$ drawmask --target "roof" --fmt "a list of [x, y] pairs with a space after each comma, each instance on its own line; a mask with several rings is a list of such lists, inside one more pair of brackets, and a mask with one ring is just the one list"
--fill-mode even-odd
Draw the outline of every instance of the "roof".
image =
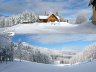
[[[48, 19], [48, 17], [49, 17], [53, 14], [51, 14], [47, 16], [42, 15], [44, 16], [39, 16], [39, 19]], [[60, 17], [55, 15], [59, 20], [60, 18]]]
[[55, 16], [59, 19], [61, 18], [59, 16]]
[[46, 19], [50, 16], [39, 16], [39, 19]]

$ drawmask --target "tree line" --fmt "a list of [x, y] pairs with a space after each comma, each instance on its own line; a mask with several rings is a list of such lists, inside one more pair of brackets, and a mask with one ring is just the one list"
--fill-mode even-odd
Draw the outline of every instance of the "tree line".
[[71, 65], [72, 64], [80, 62], [89, 61], [95, 60], [96, 58], [96, 43], [92, 43], [94, 44], [91, 44], [88, 46], [87, 47], [85, 50], [72, 57], [70, 60]]
[[37, 21], [38, 19], [38, 15], [37, 15], [33, 12], [29, 11], [25, 11], [20, 14], [12, 16], [4, 17], [6, 16], [1, 16], [0, 19], [0, 27], [9, 27], [14, 25], [21, 24], [24, 22], [33, 23]]
[[49, 49], [45, 49], [34, 46], [31, 45], [26, 43], [22, 42], [13, 43], [10, 38], [10, 37], [2, 35], [0, 35], [0, 63], [7, 63], [8, 61], [12, 61], [16, 58], [21, 60], [19, 61], [25, 60], [33, 62], [41, 63], [50, 64], [54, 63], [55, 60], [60, 61], [60, 63], [65, 64], [72, 64], [80, 62], [88, 61], [92, 61], [92, 60], [96, 59], [96, 43], [92, 44], [91, 44], [83, 51], [79, 53], [75, 54], [70, 54], [74, 56], [67, 56], [65, 57], [63, 53], [64, 52], [62, 52], [58, 54], [58, 52], [50, 51]]

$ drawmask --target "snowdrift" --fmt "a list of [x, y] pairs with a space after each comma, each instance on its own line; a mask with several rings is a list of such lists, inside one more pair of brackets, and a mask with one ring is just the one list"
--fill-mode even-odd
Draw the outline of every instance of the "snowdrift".
[[11, 62], [7, 64], [0, 64], [0, 72], [96, 72], [96, 67], [95, 69], [96, 65], [96, 61], [89, 62], [85, 62], [72, 65], [59, 65], [49, 64], [45, 65], [47, 64], [42, 64], [34, 63], [26, 61], [18, 62], [20, 61], [13, 61], [15, 62]]

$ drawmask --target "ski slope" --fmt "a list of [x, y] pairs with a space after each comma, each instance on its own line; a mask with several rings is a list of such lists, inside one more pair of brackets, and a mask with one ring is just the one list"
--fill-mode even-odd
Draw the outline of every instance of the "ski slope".
[[88, 33], [92, 34], [96, 33], [96, 25], [91, 24], [90, 22], [86, 22], [82, 24], [71, 24], [64, 22], [57, 22], [55, 23], [40, 23], [26, 24], [20, 24], [10, 27], [0, 28], [0, 33], [7, 32], [15, 32], [17, 34], [24, 34], [29, 33], [34, 34], [39, 33], [37, 34], [44, 33], [80, 33], [78, 34], [83, 33]]
[[35, 63], [24, 61], [21, 62], [17, 61], [13, 61], [15, 62], [11, 62], [7, 64], [0, 64], [0, 72], [96, 72], [96, 61], [88, 62], [81, 63], [72, 65], [62, 65], [48, 64], [41, 64]]

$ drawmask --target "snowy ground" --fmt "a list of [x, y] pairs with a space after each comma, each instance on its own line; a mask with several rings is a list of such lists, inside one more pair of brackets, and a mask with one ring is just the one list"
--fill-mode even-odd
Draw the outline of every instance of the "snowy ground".
[[37, 34], [42, 33], [80, 33], [78, 34], [83, 33], [96, 33], [96, 25], [94, 25], [89, 22], [87, 22], [83, 24], [78, 24], [80, 25], [76, 24], [71, 24], [64, 22], [60, 22], [62, 23], [56, 22], [58, 23], [46, 23], [48, 24], [44, 23], [40, 23], [26, 24], [19, 24], [11, 27], [1, 28], [0, 29], [0, 33], [4, 32], [8, 32], [12, 31], [18, 34], [23, 34], [21, 33], [25, 34], [28, 33], [34, 34], [39, 33]]
[[96, 67], [95, 69], [96, 65], [96, 61], [90, 62], [86, 62], [72, 65], [56, 65], [52, 64], [54, 65], [50, 64], [45, 65], [47, 64], [41, 64], [35, 63], [24, 61], [21, 62], [17, 61], [13, 61], [15, 62], [11, 62], [7, 64], [0, 64], [0, 72], [96, 72]]

